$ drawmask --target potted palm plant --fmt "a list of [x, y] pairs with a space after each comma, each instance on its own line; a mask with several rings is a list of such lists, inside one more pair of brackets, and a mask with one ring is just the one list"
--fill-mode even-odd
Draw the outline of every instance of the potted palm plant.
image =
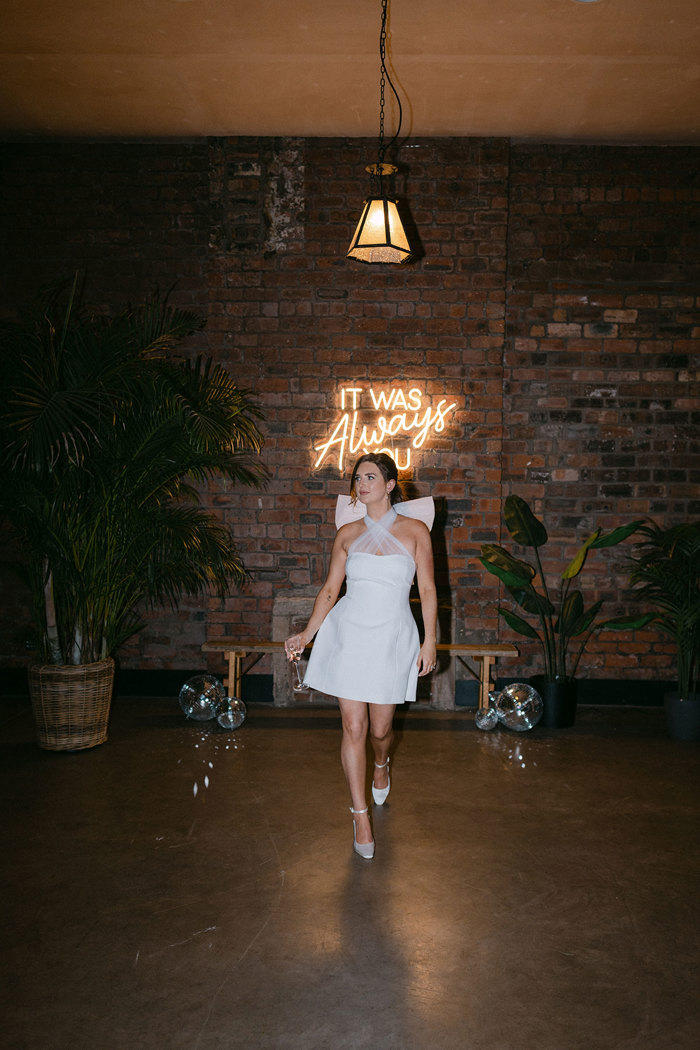
[[539, 551], [548, 541], [548, 533], [543, 523], [537, 519], [526, 502], [518, 495], [510, 495], [505, 499], [504, 518], [507, 528], [515, 543], [534, 552], [535, 565], [516, 557], [499, 545], [485, 544], [481, 546], [481, 565], [501, 581], [518, 608], [535, 620], [535, 625], [510, 609], [499, 606], [498, 611], [507, 624], [519, 634], [537, 641], [542, 649], [544, 673], [532, 679], [544, 702], [543, 725], [566, 726], [574, 724], [576, 708], [576, 674], [582, 655], [591, 636], [602, 629], [619, 630], [641, 627], [652, 618], [652, 614], [600, 620], [599, 615], [604, 601], [598, 600], [586, 608], [581, 590], [571, 584], [580, 575], [590, 551], [615, 546], [631, 536], [642, 524], [638, 520], [604, 533], [599, 528], [587, 538], [561, 574], [557, 592], [549, 585], [542, 566]]
[[664, 702], [669, 734], [675, 739], [700, 740], [700, 694], [698, 690], [700, 671], [700, 522], [695, 521], [664, 528], [653, 522], [645, 523], [639, 530], [641, 539], [634, 547], [629, 558], [633, 595], [654, 609], [653, 618], [663, 633], [671, 639], [675, 647], [677, 658], [678, 690], [665, 695]]
[[38, 659], [29, 669], [30, 692], [40, 747], [72, 751], [105, 741], [116, 649], [142, 626], [141, 610], [166, 602], [176, 608], [180, 595], [216, 591], [223, 595], [244, 579], [245, 572], [229, 529], [201, 507], [198, 487], [215, 474], [246, 485], [260, 485], [265, 473], [257, 457], [262, 445], [256, 406], [224, 369], [203, 358], [174, 357], [177, 344], [203, 325], [193, 313], [172, 309], [159, 296], [109, 317], [89, 310], [79, 302], [76, 279], [70, 289], [45, 295], [19, 323], [4, 323], [0, 331], [3, 363], [0, 382], [0, 513], [9, 523], [17, 544], [18, 564], [31, 593]]

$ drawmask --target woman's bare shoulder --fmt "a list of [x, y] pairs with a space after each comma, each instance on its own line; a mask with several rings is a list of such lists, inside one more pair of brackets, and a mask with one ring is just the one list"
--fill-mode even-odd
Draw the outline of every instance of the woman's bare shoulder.
[[338, 530], [338, 535], [347, 536], [345, 535], [352, 536], [357, 535], [360, 531], [364, 529], [364, 519], [359, 519], [361, 520], [349, 522], [341, 526]]
[[400, 526], [405, 535], [411, 535], [417, 538], [429, 535], [429, 530], [423, 521], [399, 514], [396, 521], [396, 525]]
[[361, 520], [346, 523], [340, 527], [336, 535], [336, 543], [345, 549], [356, 539], [364, 528], [364, 522]]

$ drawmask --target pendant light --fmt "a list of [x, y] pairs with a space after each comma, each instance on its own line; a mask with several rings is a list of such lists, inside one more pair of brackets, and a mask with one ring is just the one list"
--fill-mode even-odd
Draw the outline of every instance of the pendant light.
[[[397, 209], [397, 201], [389, 195], [384, 180], [395, 174], [398, 168], [384, 160], [386, 153], [397, 140], [401, 130], [402, 110], [400, 99], [386, 68], [386, 42], [387, 0], [382, 0], [382, 11], [379, 48], [380, 62], [380, 112], [378, 154], [377, 163], [365, 168], [371, 178], [370, 194], [364, 202], [362, 213], [346, 256], [367, 263], [402, 263], [411, 258], [411, 251], [406, 234]], [[388, 83], [397, 101], [399, 117], [397, 132], [387, 145], [384, 141], [385, 84]]]

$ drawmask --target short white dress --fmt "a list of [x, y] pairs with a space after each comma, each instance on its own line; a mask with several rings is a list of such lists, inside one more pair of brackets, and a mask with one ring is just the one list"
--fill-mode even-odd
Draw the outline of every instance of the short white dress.
[[365, 530], [349, 548], [346, 564], [346, 593], [325, 618], [315, 638], [304, 680], [309, 687], [336, 697], [386, 705], [415, 701], [418, 671], [417, 662], [420, 649], [418, 630], [410, 609], [409, 596], [416, 569], [412, 555], [390, 532], [398, 514], [393, 506], [379, 522], [364, 517]]

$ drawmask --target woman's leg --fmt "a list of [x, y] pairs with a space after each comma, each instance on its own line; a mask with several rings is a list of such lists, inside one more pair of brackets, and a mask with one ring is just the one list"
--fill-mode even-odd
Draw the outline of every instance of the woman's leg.
[[393, 719], [395, 711], [395, 705], [369, 704], [370, 736], [376, 766], [384, 766], [385, 768], [373, 770], [373, 783], [379, 789], [387, 787], [389, 772], [387, 760], [393, 739]]
[[[353, 809], [360, 810], [367, 808], [366, 795], [366, 744], [368, 725], [367, 703], [339, 698], [339, 705], [342, 721], [341, 759], [351, 796]], [[357, 814], [353, 817], [356, 822], [356, 837], [358, 843], [368, 843], [372, 841], [372, 832], [368, 814]]]

